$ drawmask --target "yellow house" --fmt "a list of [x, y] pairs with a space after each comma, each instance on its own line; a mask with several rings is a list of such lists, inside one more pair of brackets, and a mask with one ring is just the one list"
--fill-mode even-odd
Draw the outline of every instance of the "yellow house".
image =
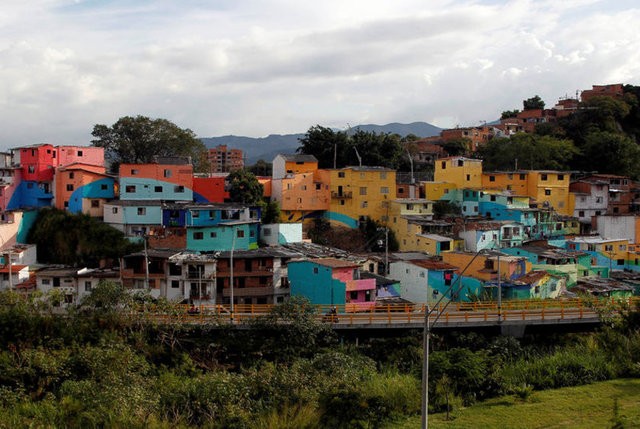
[[527, 172], [520, 171], [518, 172], [485, 172], [482, 176], [482, 187], [486, 190], [497, 190], [501, 191], [508, 190], [514, 195], [528, 195], [528, 176]]
[[498, 272], [500, 273], [500, 278], [505, 280], [524, 275], [532, 270], [532, 264], [525, 257], [501, 254], [499, 259], [497, 252], [484, 254], [478, 254], [471, 252], [449, 252], [442, 254], [442, 261], [449, 264], [459, 267], [467, 267], [464, 275], [486, 281], [497, 280]]
[[568, 216], [573, 215], [573, 211], [569, 201], [569, 193], [570, 175], [568, 172], [554, 171], [528, 171], [528, 190], [527, 195], [535, 199], [539, 207], [552, 207], [557, 213]]
[[425, 199], [397, 199], [391, 202], [390, 218], [388, 226], [394, 233], [399, 244], [399, 251], [420, 251], [432, 254], [436, 254], [437, 248], [436, 242], [429, 240], [421, 236], [422, 232], [422, 228], [418, 221], [423, 220], [430, 221], [433, 217], [433, 202]]
[[557, 213], [568, 216], [573, 214], [573, 206], [569, 192], [570, 176], [569, 172], [538, 170], [526, 170], [528, 171], [505, 172], [488, 172], [482, 174], [482, 187], [487, 190], [506, 190], [510, 191], [515, 195], [526, 195], [533, 199], [539, 208], [550, 207], [554, 209]]
[[458, 193], [457, 192], [457, 187], [454, 183], [438, 182], [423, 182], [420, 184], [424, 185], [425, 195], [428, 200], [435, 201], [443, 200], [450, 201], [456, 201]]
[[441, 182], [455, 184], [458, 189], [482, 189], [482, 161], [477, 159], [472, 159], [459, 156], [455, 157], [451, 157], [439, 159], [435, 162], [434, 178], [434, 182]]
[[391, 202], [396, 198], [396, 174], [395, 170], [382, 167], [346, 167], [340, 169], [330, 170], [330, 183], [331, 199], [328, 217], [332, 223], [338, 223], [355, 229], [361, 221], [368, 217], [387, 225], [391, 208]]

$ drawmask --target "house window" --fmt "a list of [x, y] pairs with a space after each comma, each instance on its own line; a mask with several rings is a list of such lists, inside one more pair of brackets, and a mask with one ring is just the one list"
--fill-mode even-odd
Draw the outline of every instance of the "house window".
[[441, 164], [441, 169], [446, 169], [446, 161], [442, 161]]
[[137, 210], [137, 214], [140, 216], [146, 215], [146, 207], [138, 207]]
[[245, 234], [244, 230], [237, 230], [237, 238], [244, 238]]
[[180, 281], [178, 280], [172, 280], [171, 283], [171, 288], [176, 289], [178, 289], [180, 285]]
[[340, 205], [345, 205], [345, 200], [340, 200]]
[[562, 174], [558, 174], [557, 177], [558, 180], [560, 181], [564, 180], [564, 175]]
[[42, 279], [42, 285], [50, 285], [50, 279]]
[[469, 181], [471, 180], [471, 178], [470, 174], [467, 174], [466, 176], [466, 180]]
[[217, 232], [210, 232], [210, 238], [217, 238]]
[[366, 208], [368, 207], [368, 203], [367, 201], [363, 201], [361, 204], [361, 208]]
[[94, 208], [99, 208], [100, 206], [100, 201], [98, 200], [91, 200], [91, 207]]
[[106, 184], [101, 184], [101, 190], [108, 190], [108, 185]]
[[112, 207], [112, 214], [117, 214], [118, 212], [118, 208], [116, 207]]
[[83, 152], [82, 150], [78, 150], [77, 155], [78, 157], [82, 157], [83, 156]]
[[127, 185], [125, 188], [125, 192], [128, 193], [135, 193], [136, 191], [136, 186], [134, 185]]
[[350, 291], [350, 299], [353, 300], [357, 300], [358, 298], [358, 291]]
[[520, 180], [525, 180], [525, 174], [520, 174], [519, 177]]
[[184, 191], [184, 186], [180, 185], [178, 185], [174, 187], [174, 192], [179, 193], [183, 193]]
[[345, 172], [338, 172], [338, 177], [341, 178], [345, 178]]
[[90, 291], [92, 290], [92, 282], [90, 281], [85, 281], [85, 291], [89, 292]]
[[541, 174], [541, 181], [547, 181], [547, 174]]
[[155, 185], [154, 190], [156, 193], [160, 193], [163, 192], [163, 187], [161, 186], [156, 186]]
[[73, 179], [74, 177], [74, 172], [70, 172], [69, 175], [69, 179]]
[[199, 218], [200, 216], [200, 211], [196, 210], [197, 211], [192, 211], [191, 214], [192, 214], [192, 218]]
[[271, 229], [269, 228], [263, 228], [263, 234], [266, 238], [267, 237], [271, 236]]
[[367, 188], [365, 187], [360, 187], [359, 190], [359, 194], [362, 195], [367, 195]]
[[29, 166], [28, 167], [28, 172], [31, 173], [35, 173], [35, 166], [31, 165]]
[[495, 176], [491, 175], [489, 177], [489, 181], [491, 182], [495, 182]]
[[203, 240], [204, 236], [203, 232], [194, 232], [193, 235], [193, 239], [196, 240]]
[[385, 180], [387, 177], [387, 173], [385, 172], [380, 172], [380, 178], [381, 180]]
[[168, 169], [164, 169], [164, 177], [167, 178], [171, 177], [172, 175], [172, 170]]
[[496, 201], [496, 197], [495, 195], [491, 195], [490, 197], [490, 201], [494, 202]]
[[73, 191], [74, 189], [74, 185], [72, 184], [67, 184], [66, 186], [66, 190], [69, 191]]
[[381, 187], [380, 189], [380, 193], [383, 194], [388, 194], [389, 192], [389, 188], [387, 187]]
[[551, 195], [551, 189], [545, 189], [545, 195], [547, 196]]
[[579, 211], [578, 214], [579, 217], [583, 217], [585, 216], [585, 212], [583, 211]]
[[316, 184], [315, 185], [315, 189], [317, 190], [321, 190], [321, 185], [322, 184], [318, 183]]
[[319, 273], [318, 267], [313, 267], [313, 274], [318, 274], [318, 271]]
[[131, 175], [137, 175], [139, 174], [139, 170], [135, 169], [131, 169]]
[[302, 203], [302, 198], [297, 198], [297, 203], [301, 203], [300, 204]]

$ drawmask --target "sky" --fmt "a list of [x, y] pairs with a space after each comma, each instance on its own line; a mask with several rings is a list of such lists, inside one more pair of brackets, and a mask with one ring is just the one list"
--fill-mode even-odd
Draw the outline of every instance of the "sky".
[[3, 0], [0, 10], [0, 150], [30, 144], [89, 145], [94, 124], [112, 125], [122, 116], [144, 115], [153, 118], [165, 118], [203, 138], [230, 134], [254, 137], [305, 132], [315, 124], [342, 129], [360, 124], [408, 123], [422, 121], [444, 128], [472, 126], [497, 119], [502, 111], [522, 108], [522, 100], [538, 94], [551, 107], [562, 97], [575, 97], [577, 91], [608, 83], [640, 84], [640, 6], [637, 1], [555, 0], [473, 1], [459, 0], [326, 0], [320, 1], [272, 0]]

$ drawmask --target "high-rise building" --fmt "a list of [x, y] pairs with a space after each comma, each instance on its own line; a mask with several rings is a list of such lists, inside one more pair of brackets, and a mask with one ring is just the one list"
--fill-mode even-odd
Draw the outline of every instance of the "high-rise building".
[[243, 150], [230, 148], [226, 145], [219, 145], [214, 148], [210, 148], [208, 151], [208, 160], [210, 164], [212, 173], [225, 173], [244, 168]]

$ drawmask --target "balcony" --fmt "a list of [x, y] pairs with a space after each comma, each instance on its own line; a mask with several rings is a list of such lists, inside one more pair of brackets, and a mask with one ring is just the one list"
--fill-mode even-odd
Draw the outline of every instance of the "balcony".
[[345, 192], [340, 192], [332, 191], [331, 194], [331, 198], [336, 199], [351, 199], [352, 197], [352, 193], [351, 191]]

